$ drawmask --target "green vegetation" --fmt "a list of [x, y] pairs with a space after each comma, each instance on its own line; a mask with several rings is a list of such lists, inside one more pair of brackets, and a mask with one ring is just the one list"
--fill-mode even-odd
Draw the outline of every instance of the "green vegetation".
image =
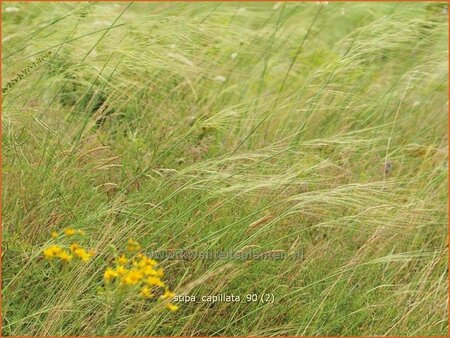
[[[447, 335], [448, 320], [447, 182], [448, 40], [447, 4], [435, 3], [73, 3], [3, 2], [2, 27], [2, 128], [3, 230], [2, 285], [3, 335], [101, 335], [107, 320], [109, 335]], [[167, 311], [150, 300], [128, 297], [117, 307], [108, 295], [103, 275], [116, 254], [115, 248], [124, 248], [129, 239], [138, 240], [146, 254], [186, 251], [200, 253], [282, 253], [285, 259], [187, 259], [177, 256], [158, 258], [168, 287], [179, 295], [273, 295], [273, 302], [216, 302], [178, 303], [178, 311]], [[82, 245], [96, 253], [84, 261], [50, 262], [43, 257], [43, 248], [52, 256], [55, 242], [49, 234], [70, 228], [86, 233]]]

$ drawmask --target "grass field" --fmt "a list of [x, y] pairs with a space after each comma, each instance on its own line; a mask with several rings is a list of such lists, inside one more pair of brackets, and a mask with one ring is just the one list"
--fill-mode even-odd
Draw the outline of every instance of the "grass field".
[[[446, 3], [218, 3], [43, 3], [7, 2], [2, 4], [2, 222], [2, 305], [3, 335], [258, 335], [446, 335], [448, 324], [447, 159], [448, 63], [448, 20]], [[129, 260], [136, 254], [125, 250], [131, 238], [141, 244], [141, 253], [158, 259], [164, 284], [177, 295], [196, 296], [196, 302], [175, 302], [170, 312], [159, 295], [165, 290], [154, 286], [154, 297], [141, 296], [131, 274], [118, 281], [114, 263], [123, 252]], [[63, 256], [53, 245], [66, 247], [75, 241], [85, 249]], [[240, 301], [210, 300], [213, 295], [240, 297]], [[211, 255], [207, 258], [185, 256], [181, 253]]]

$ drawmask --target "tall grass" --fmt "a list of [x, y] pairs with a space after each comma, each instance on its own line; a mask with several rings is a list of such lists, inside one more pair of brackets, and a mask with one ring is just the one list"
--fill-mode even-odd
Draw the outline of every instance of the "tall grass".
[[[138, 239], [148, 253], [184, 250], [199, 252], [283, 252], [290, 257], [282, 260], [166, 259], [162, 261], [170, 287], [182, 295], [273, 294], [274, 302], [204, 302], [181, 304], [179, 312], [169, 313], [135, 300], [126, 300], [109, 335], [442, 335], [447, 333], [447, 245], [447, 132], [448, 24], [445, 3], [15, 3], [3, 3], [2, 49], [3, 207], [2, 271], [3, 335], [94, 335], [102, 328], [111, 305], [104, 296], [102, 274], [112, 254], [111, 246], [122, 247], [128, 238]], [[49, 234], [68, 226], [86, 231], [97, 256], [88, 264], [57, 272], [42, 259], [42, 248], [51, 242]], [[301, 251], [302, 259], [291, 258]]]

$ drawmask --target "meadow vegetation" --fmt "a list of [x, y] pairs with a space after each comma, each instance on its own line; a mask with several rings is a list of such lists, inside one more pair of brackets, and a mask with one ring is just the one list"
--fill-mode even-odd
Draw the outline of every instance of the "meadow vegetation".
[[[79, 2], [64, 3], [2, 2], [2, 306], [3, 335], [254, 335], [446, 335], [448, 323], [447, 161], [448, 61], [448, 20], [446, 3], [237, 3], [111, 3]], [[122, 251], [132, 240], [139, 242], [140, 254], [180, 252], [284, 253], [284, 259], [187, 259], [175, 256], [157, 259], [167, 288], [179, 295], [220, 295], [273, 294], [274, 302], [214, 302], [180, 303], [169, 312], [159, 300], [129, 294], [118, 301], [108, 282], [119, 275], [110, 266], [121, 257]], [[68, 228], [81, 234], [79, 260], [68, 249], [71, 243], [62, 235]]]

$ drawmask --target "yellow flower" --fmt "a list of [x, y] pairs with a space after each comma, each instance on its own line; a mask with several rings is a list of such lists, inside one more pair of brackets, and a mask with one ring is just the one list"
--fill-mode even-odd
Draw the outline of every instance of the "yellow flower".
[[58, 237], [58, 233], [54, 231], [51, 233], [51, 237], [53, 238], [57, 238]]
[[137, 261], [133, 262], [133, 265], [136, 267], [143, 268], [147, 265], [146, 264], [144, 260], [140, 260], [142, 261], [136, 262]]
[[139, 261], [133, 261], [133, 266], [137, 267], [135, 268], [139, 268], [147, 275], [155, 275], [162, 276], [161, 271], [163, 270], [159, 271], [154, 270], [154, 268], [158, 263], [154, 260], [147, 257], [143, 255], [141, 255], [141, 260]]
[[127, 243], [127, 251], [132, 252], [139, 251], [141, 248], [140, 244], [132, 239], [129, 239]]
[[136, 285], [142, 278], [142, 274], [138, 271], [134, 270], [132, 270], [122, 278], [122, 282], [127, 285]]
[[172, 292], [167, 289], [166, 289], [164, 293], [161, 297], [161, 299], [167, 299], [175, 297], [175, 293]]
[[85, 253], [87, 254], [83, 255], [80, 257], [83, 262], [85, 262], [89, 261], [92, 256], [92, 253]]
[[155, 270], [154, 276], [158, 277], [162, 277], [164, 274], [163, 269], [157, 269], [159, 270]]
[[136, 241], [132, 239], [128, 239], [127, 244], [132, 245], [138, 245], [140, 244]]
[[64, 250], [61, 250], [58, 254], [58, 256], [62, 261], [66, 262], [70, 262], [72, 260], [73, 256], [68, 254], [69, 253]]
[[118, 273], [112, 269], [111, 268], [107, 268], [105, 271], [104, 276], [105, 281], [108, 282], [112, 279], [118, 277]]
[[80, 247], [79, 246], [77, 243], [74, 243], [70, 245], [70, 250], [73, 252]]
[[64, 231], [64, 233], [68, 236], [70, 236], [75, 235], [76, 231], [74, 229], [70, 228], [66, 228]]
[[173, 312], [178, 310], [179, 308], [178, 306], [171, 303], [167, 303], [166, 306], [169, 310]]
[[123, 267], [122, 265], [118, 265], [116, 268], [116, 272], [120, 275], [126, 275], [124, 274], [128, 273], [128, 270]]
[[160, 278], [154, 277], [148, 277], [147, 281], [146, 281], [148, 285], [153, 286], [153, 285], [155, 286], [164, 287], [165, 285], [161, 280]]
[[153, 267], [157, 265], [158, 263], [158, 262], [150, 258], [144, 256], [142, 259], [143, 264], [148, 265]]
[[128, 260], [127, 259], [124, 255], [121, 255], [118, 259], [117, 257], [117, 262], [122, 265], [125, 265], [126, 264]]
[[157, 275], [157, 271], [156, 271], [152, 268], [153, 267], [147, 266], [141, 269], [141, 270], [144, 275], [148, 276], [150, 275], [155, 276]]
[[153, 267], [149, 266], [146, 266], [141, 269], [144, 275], [148, 276], [159, 277], [163, 277], [164, 274], [162, 269], [155, 270]]
[[153, 297], [153, 293], [152, 293], [150, 288], [146, 286], [144, 286], [141, 290], [141, 296], [145, 298], [149, 298]]
[[45, 258], [47, 259], [51, 259], [58, 256], [61, 251], [62, 250], [60, 246], [56, 245], [53, 245], [49, 247], [45, 249], [44, 249], [43, 253]]
[[83, 262], [87, 262], [92, 256], [93, 255], [92, 253], [88, 253], [85, 249], [81, 248], [78, 248], [74, 250], [75, 255], [79, 257]]

